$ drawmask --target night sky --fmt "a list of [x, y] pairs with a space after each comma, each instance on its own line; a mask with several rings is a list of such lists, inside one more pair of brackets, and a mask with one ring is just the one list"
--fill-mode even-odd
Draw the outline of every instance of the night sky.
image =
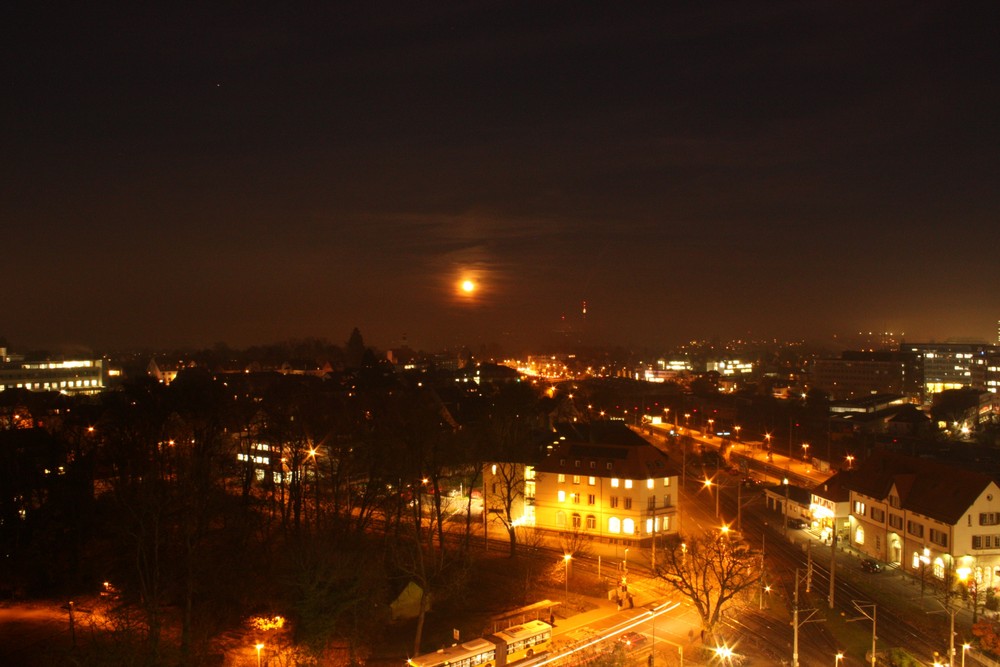
[[[512, 352], [564, 340], [659, 347], [698, 337], [771, 337], [820, 339], [860, 330], [905, 331], [907, 340], [973, 337], [995, 341], [1000, 308], [1000, 52], [996, 3], [795, 2], [636, 3], [308, 3], [160, 3], [24, 3], [4, 10], [0, 221], [3, 229], [1, 333], [15, 349], [209, 346], [221, 340], [235, 347], [315, 335], [342, 344], [356, 325], [369, 345], [429, 348], [495, 342]], [[470, 296], [459, 291], [466, 278], [477, 284]]]

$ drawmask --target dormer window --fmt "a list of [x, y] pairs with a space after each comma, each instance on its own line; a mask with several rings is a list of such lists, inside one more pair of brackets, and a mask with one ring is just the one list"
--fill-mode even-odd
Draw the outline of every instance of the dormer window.
[[608, 462], [606, 465], [607, 470], [612, 470], [613, 468], [613, 466], [611, 462]]
[[596, 461], [590, 461], [590, 468], [592, 469], [596, 469]]
[[560, 459], [559, 464], [561, 466], [565, 466], [566, 461], [564, 460], [566, 459]]
[[576, 468], [579, 468], [581, 465], [581, 461], [576, 459], [574, 464]]

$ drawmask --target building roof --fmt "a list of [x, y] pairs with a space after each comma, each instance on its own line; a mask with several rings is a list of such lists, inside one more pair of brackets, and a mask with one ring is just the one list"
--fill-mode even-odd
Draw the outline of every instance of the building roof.
[[784, 497], [786, 493], [786, 485], [787, 487], [787, 494], [789, 501], [808, 507], [811, 502], [812, 490], [793, 484], [783, 485], [785, 484], [775, 484], [773, 485], [768, 485], [764, 487], [765, 492], [777, 497]]
[[826, 480], [817, 484], [810, 493], [835, 503], [849, 501], [850, 497], [850, 481], [854, 474], [854, 470], [841, 470], [836, 473]]
[[902, 508], [940, 521], [947, 524], [955, 524], [968, 509], [994, 480], [988, 475], [951, 466], [929, 459], [911, 457], [885, 451], [877, 451], [856, 469], [850, 481], [850, 489], [873, 498], [883, 499], [887, 497], [894, 486]]
[[624, 421], [618, 420], [605, 420], [590, 422], [559, 422], [554, 425], [555, 438], [571, 442], [584, 442], [632, 446], [649, 446], [648, 441], [628, 427]]
[[667, 455], [637, 435], [624, 428], [636, 438], [629, 444], [572, 440], [564, 429], [561, 437], [554, 442], [548, 454], [535, 468], [540, 472], [558, 473], [631, 479], [646, 479], [679, 475], [679, 469]]

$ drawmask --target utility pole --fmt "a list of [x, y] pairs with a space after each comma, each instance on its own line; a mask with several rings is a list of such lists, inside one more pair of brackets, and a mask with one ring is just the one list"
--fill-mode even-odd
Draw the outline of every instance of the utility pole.
[[807, 544], [807, 561], [806, 584], [805, 592], [810, 594], [812, 576], [813, 572], [813, 563], [811, 555], [811, 544], [812, 544], [811, 540]]
[[787, 536], [788, 513], [789, 495], [789, 487], [790, 481], [787, 477], [783, 479], [784, 491], [783, 524], [783, 530], [782, 528], [783, 535]]
[[870, 658], [870, 663], [871, 667], [876, 667], [876, 647], [877, 639], [876, 630], [877, 608], [874, 603], [864, 603], [854, 600], [852, 604], [862, 616], [846, 620], [849, 622], [865, 619], [872, 621], [872, 644]]
[[766, 532], [762, 534], [761, 568], [761, 572], [760, 576], [761, 582], [760, 599], [759, 610], [764, 610], [764, 595], [766, 591], [765, 570], [765, 546]]
[[[793, 604], [793, 644], [792, 667], [799, 667], [799, 655], [798, 651], [799, 641], [799, 629], [801, 625], [811, 621], [817, 610], [805, 610], [809, 613], [804, 619], [800, 621], [799, 597], [799, 586], [800, 576], [799, 569], [795, 570], [795, 582]], [[808, 591], [808, 575], [807, 573], [807, 593]], [[826, 619], [817, 619], [817, 622]]]
[[799, 630], [799, 595], [798, 591], [799, 581], [799, 571], [796, 567], [795, 578], [793, 614], [793, 642], [792, 667], [799, 667], [798, 652]]
[[737, 485], [737, 507], [736, 528], [737, 531], [741, 533], [742, 500], [741, 502], [741, 491], [743, 484], [741, 480]]
[[[944, 607], [943, 612], [948, 614], [950, 617], [948, 663], [949, 667], [954, 667], [954, 659], [956, 651], [955, 646], [955, 616], [958, 610], [950, 604], [950, 597], [943, 603]], [[927, 612], [930, 613], [941, 613], [939, 612]]]
[[834, 525], [832, 532], [831, 547], [830, 570], [829, 596], [828, 597], [830, 610], [834, 608], [835, 590], [835, 578], [836, 556], [836, 549], [837, 539], [836, 526]]

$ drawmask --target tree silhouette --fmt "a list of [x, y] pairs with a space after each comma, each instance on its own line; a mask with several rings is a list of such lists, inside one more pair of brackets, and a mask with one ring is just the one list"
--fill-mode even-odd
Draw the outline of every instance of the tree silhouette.
[[721, 617], [722, 612], [733, 599], [760, 582], [760, 555], [751, 552], [747, 546], [730, 533], [714, 532], [688, 539], [676, 538], [668, 547], [662, 560], [658, 559], [656, 575], [689, 599], [699, 614], [705, 630], [714, 635], [714, 630]]

